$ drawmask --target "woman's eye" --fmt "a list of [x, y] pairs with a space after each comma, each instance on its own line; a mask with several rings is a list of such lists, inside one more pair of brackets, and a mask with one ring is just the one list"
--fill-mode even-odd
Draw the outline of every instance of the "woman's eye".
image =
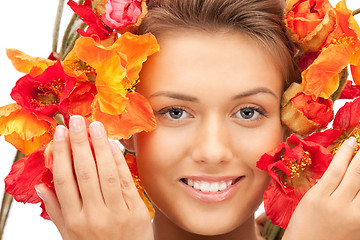
[[172, 107], [170, 108], [164, 109], [159, 113], [164, 116], [165, 116], [170, 119], [174, 120], [178, 120], [192, 116], [187, 112], [187, 111], [181, 108], [178, 108]]
[[238, 111], [234, 114], [234, 117], [243, 119], [248, 120], [255, 120], [259, 118], [261, 116], [259, 115], [264, 115], [261, 110], [253, 108], [247, 107], [248, 108], [243, 108]]

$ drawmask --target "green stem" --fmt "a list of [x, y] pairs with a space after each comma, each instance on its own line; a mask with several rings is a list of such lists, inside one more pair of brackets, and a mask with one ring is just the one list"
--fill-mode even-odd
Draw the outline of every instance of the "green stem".
[[[75, 13], [74, 13], [71, 18], [68, 24], [66, 29], [65, 30], [62, 41], [60, 52], [60, 59], [66, 58], [64, 57], [66, 56], [65, 54], [69, 41], [69, 35], [71, 35], [72, 29], [75, 22], [78, 18], [78, 15]], [[83, 2], [83, 0], [79, 0], [78, 3], [78, 4], [82, 4]]]
[[66, 127], [66, 125], [64, 121], [63, 115], [61, 113], [57, 113], [53, 118], [56, 122], [58, 125], [62, 125]]
[[[75, 32], [69, 37], [66, 49], [64, 53], [62, 54], [60, 59], [62, 60], [66, 59], [65, 58], [74, 47], [76, 40], [81, 36], [76, 32]], [[77, 29], [85, 29], [86, 26], [88, 26], [84, 23], [81, 23], [80, 27]]]
[[357, 9], [352, 12], [352, 15], [354, 16], [360, 13], [360, 8]]
[[271, 221], [269, 220], [267, 220], [264, 225], [264, 230], [263, 228], [262, 237], [263, 237], [267, 240], [281, 240], [282, 237], [285, 231], [285, 229], [281, 228], [278, 226], [271, 224]]
[[[3, 234], [5, 226], [8, 216], [11, 206], [13, 199], [13, 197], [4, 191], [0, 213], [0, 240], [2, 239]], [[23, 157], [24, 157], [24, 153], [23, 155], [22, 152], [18, 150], [15, 156], [13, 163], [14, 163]]]
[[57, 46], [58, 42], [59, 34], [61, 19], [63, 14], [64, 4], [65, 0], [59, 0], [58, 5], [55, 21], [53, 34], [52, 51], [53, 52], [57, 52]]

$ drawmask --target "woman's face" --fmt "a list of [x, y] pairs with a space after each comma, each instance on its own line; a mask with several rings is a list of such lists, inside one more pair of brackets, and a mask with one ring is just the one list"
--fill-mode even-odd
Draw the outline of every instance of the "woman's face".
[[138, 163], [138, 169], [144, 188], [159, 211], [174, 223], [187, 231], [205, 235], [213, 235], [229, 232], [249, 221], [253, 221], [253, 214], [260, 204], [269, 180], [266, 173], [256, 168], [256, 162], [262, 154], [274, 148], [283, 139], [280, 118], [280, 102], [283, 84], [280, 71], [274, 63], [272, 58], [254, 41], [239, 34], [213, 34], [189, 31], [162, 36], [160, 43], [161, 51], [149, 59], [145, 64], [137, 90], [150, 101], [157, 121], [157, 129], [149, 133], [141, 133], [134, 136], [133, 141]]

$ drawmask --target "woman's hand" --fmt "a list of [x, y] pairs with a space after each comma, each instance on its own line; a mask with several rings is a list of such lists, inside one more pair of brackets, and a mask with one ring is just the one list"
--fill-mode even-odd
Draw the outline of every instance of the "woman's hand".
[[154, 239], [150, 216], [146, 206], [141, 199], [133, 182], [132, 177], [121, 151], [115, 142], [109, 142], [102, 124], [98, 122], [90, 123], [89, 131], [94, 152], [93, 154], [89, 141], [84, 119], [79, 116], [74, 116], [70, 119], [69, 130], [62, 126], [58, 126], [55, 133], [53, 144], [53, 172], [56, 195], [44, 185], [37, 186], [38, 193], [44, 201], [47, 212], [65, 240], [85, 239], [90, 240], [94, 239], [109, 240], [119, 239], [124, 240], [139, 240]]
[[329, 167], [319, 182], [306, 193], [295, 210], [286, 231], [283, 239], [290, 240], [300, 239], [317, 240], [338, 240], [342, 239], [351, 240], [360, 240], [360, 151], [353, 157], [353, 153], [356, 146], [356, 139], [352, 137], [344, 142], [334, 157]]

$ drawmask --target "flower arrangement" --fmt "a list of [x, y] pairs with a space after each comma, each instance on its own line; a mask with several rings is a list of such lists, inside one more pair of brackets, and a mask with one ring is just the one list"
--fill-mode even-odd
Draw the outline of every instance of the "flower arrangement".
[[[4, 136], [5, 140], [13, 145], [19, 152], [10, 172], [5, 179], [5, 193], [1, 215], [6, 216], [4, 204], [10, 206], [9, 194], [17, 201], [25, 203], [41, 203], [42, 212], [41, 217], [49, 219], [42, 201], [35, 192], [34, 186], [44, 182], [49, 188], [54, 190], [52, 171], [52, 155], [51, 144], [56, 126], [60, 124], [68, 126], [70, 115], [80, 115], [86, 118], [88, 124], [93, 121], [100, 121], [104, 124], [109, 138], [117, 140], [123, 138], [129, 138], [135, 133], [154, 130], [156, 124], [152, 109], [147, 99], [135, 91], [135, 86], [139, 81], [139, 73], [148, 56], [158, 51], [159, 47], [155, 38], [152, 34], [139, 35], [134, 34], [146, 11], [146, 0], [122, 1], [101, 0], [97, 1], [81, 0], [77, 2], [70, 0], [66, 2], [74, 12], [64, 35], [60, 51], [54, 50], [47, 59], [31, 56], [16, 49], [7, 49], [6, 53], [16, 70], [25, 74], [16, 83], [9, 96], [16, 102], [0, 107], [0, 134]], [[135, 158], [130, 154], [126, 154], [126, 160], [132, 172], [134, 180], [137, 184], [140, 195], [147, 204], [149, 211], [153, 212], [151, 205], [148, 201], [138, 180], [135, 165]], [[58, 15], [56, 20], [58, 25], [62, 15]], [[1, 236], [5, 223], [1, 222]], [[60, 3], [59, 8], [60, 13], [64, 6]]]
[[[110, 138], [115, 139], [128, 138], [135, 133], [152, 130], [157, 126], [149, 102], [135, 90], [141, 68], [147, 57], [158, 51], [159, 47], [154, 36], [150, 34], [140, 35], [134, 34], [146, 12], [146, 0], [79, 0], [79, 2], [68, 0], [67, 4], [75, 12], [65, 32], [60, 51], [54, 49], [48, 58], [33, 57], [15, 49], [7, 49], [7, 55], [17, 71], [26, 74], [17, 81], [11, 93], [11, 98], [16, 102], [0, 107], [0, 133], [5, 139], [19, 150], [19, 154], [5, 182], [6, 197], [12, 195], [15, 200], [26, 203], [42, 203], [35, 191], [34, 186], [43, 183], [53, 190], [51, 143], [56, 125], [61, 124], [67, 126], [70, 115], [80, 115], [86, 117], [88, 124], [93, 121], [102, 121]], [[272, 151], [263, 155], [256, 165], [267, 172], [273, 180], [264, 195], [265, 212], [273, 224], [286, 228], [294, 209], [305, 193], [321, 178], [341, 143], [352, 135], [357, 138], [357, 151], [360, 145], [360, 28], [352, 15], [358, 11], [350, 11], [343, 0], [334, 7], [326, 0], [287, 0], [284, 14], [284, 22], [289, 40], [294, 42], [297, 48], [296, 62], [301, 73], [301, 82], [291, 84], [284, 94], [281, 105], [281, 115], [283, 124], [294, 133], [287, 140]], [[127, 154], [126, 158], [142, 198], [147, 201], [137, 177], [134, 155]], [[334, 116], [333, 103], [340, 98], [349, 100]], [[347, 69], [349, 65], [353, 81], [347, 81]], [[48, 220], [44, 205], [40, 204], [43, 211], [41, 216]], [[332, 120], [332, 126], [327, 128]], [[151, 212], [151, 205], [147, 204]], [[3, 231], [1, 227], [0, 237]]]
[[[264, 195], [264, 205], [266, 214], [273, 224], [285, 229], [296, 206], [304, 195], [322, 176], [342, 142], [351, 136], [357, 137], [357, 152], [360, 145], [359, 127], [360, 123], [360, 77], [359, 73], [360, 65], [360, 28], [353, 16], [357, 12], [352, 12], [347, 8], [345, 0], [340, 1], [334, 8], [328, 0], [295, 0], [286, 2], [283, 20], [289, 39], [295, 43], [297, 50], [295, 60], [301, 73], [301, 82], [291, 84], [284, 93], [281, 104], [281, 118], [283, 125], [293, 133], [287, 140], [271, 152], [264, 154], [257, 163], [257, 167], [268, 172], [272, 180]], [[347, 99], [347, 103], [339, 109], [335, 117], [333, 107], [334, 102], [339, 99]], [[353, 81], [347, 80], [348, 74], [349, 65]], [[327, 128], [332, 120], [332, 126]]]

